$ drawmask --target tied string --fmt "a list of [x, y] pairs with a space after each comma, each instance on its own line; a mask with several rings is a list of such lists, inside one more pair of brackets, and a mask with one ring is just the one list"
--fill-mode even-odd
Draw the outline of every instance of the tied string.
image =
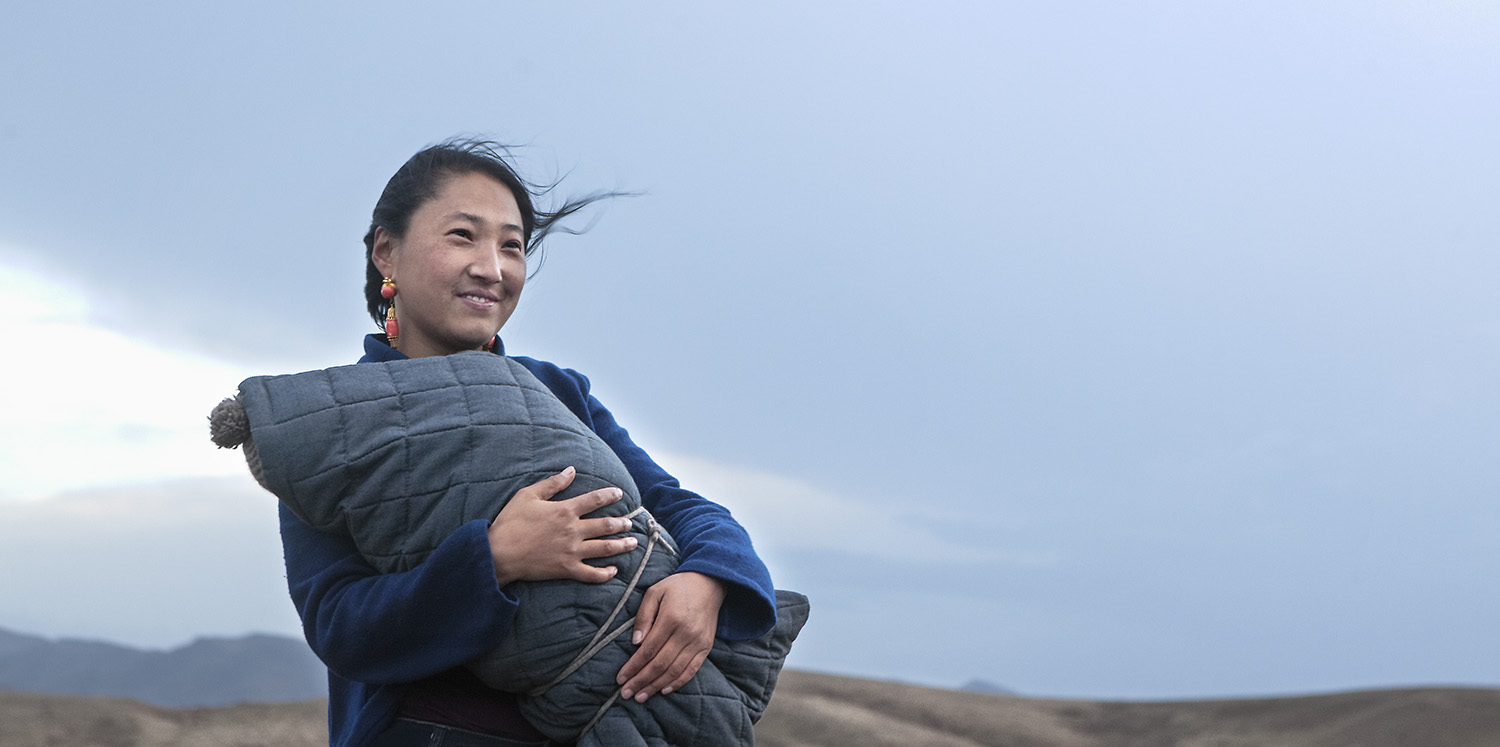
[[[644, 553], [625, 589], [614, 608], [590, 641], [559, 675], [546, 684], [531, 690], [527, 694], [533, 697], [540, 696], [570, 676], [632, 626], [636, 617], [632, 616], [611, 629], [611, 625], [618, 618], [636, 589], [656, 546], [660, 544], [669, 552], [676, 554], [670, 543], [664, 541], [662, 527], [642, 505], [624, 516], [628, 519], [645, 516], [647, 540]], [[579, 733], [578, 738], [588, 733], [619, 698], [624, 685], [614, 690]]]

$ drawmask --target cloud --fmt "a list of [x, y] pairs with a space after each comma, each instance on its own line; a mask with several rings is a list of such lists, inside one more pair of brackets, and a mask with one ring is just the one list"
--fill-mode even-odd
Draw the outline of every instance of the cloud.
[[89, 291], [78, 284], [45, 275], [5, 260], [0, 252], [0, 297], [7, 299], [6, 348], [15, 353], [0, 392], [0, 488], [0, 499], [34, 497], [65, 490], [151, 481], [171, 477], [236, 474], [245, 469], [237, 454], [218, 453], [207, 440], [206, 414], [219, 399], [232, 393], [249, 373], [208, 357], [151, 345], [130, 336], [128, 324], [113, 330], [91, 320]]
[[203, 635], [238, 635], [255, 631], [300, 636], [299, 624], [285, 585], [275, 499], [245, 475], [233, 477], [193, 478], [130, 486], [61, 492], [40, 500], [0, 501], [0, 568], [4, 568], [0, 597], [0, 627], [48, 635], [110, 640], [146, 647], [172, 647]]
[[971, 525], [976, 517], [924, 498], [916, 498], [899, 508], [832, 492], [789, 477], [707, 461], [683, 454], [659, 453], [653, 456], [687, 487], [727, 506], [751, 534], [757, 546], [773, 552], [811, 550], [902, 561], [998, 563], [1020, 565], [1037, 565], [1052, 562], [1051, 557], [957, 539], [944, 529]]

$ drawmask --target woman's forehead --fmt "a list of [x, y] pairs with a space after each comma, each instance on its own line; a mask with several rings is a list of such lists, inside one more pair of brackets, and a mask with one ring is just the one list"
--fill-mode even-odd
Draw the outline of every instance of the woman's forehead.
[[444, 180], [433, 197], [417, 211], [439, 219], [465, 218], [478, 222], [521, 225], [520, 210], [515, 196], [507, 186], [490, 176], [479, 172], [469, 172], [454, 175]]

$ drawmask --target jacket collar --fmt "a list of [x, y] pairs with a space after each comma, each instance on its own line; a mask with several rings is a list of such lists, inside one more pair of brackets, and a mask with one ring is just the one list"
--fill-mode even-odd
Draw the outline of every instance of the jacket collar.
[[[359, 361], [360, 363], [373, 362], [386, 362], [407, 359], [407, 355], [389, 346], [386, 336], [382, 334], [367, 334], [364, 339], [364, 354]], [[497, 335], [493, 352], [500, 355], [505, 355], [503, 341]]]

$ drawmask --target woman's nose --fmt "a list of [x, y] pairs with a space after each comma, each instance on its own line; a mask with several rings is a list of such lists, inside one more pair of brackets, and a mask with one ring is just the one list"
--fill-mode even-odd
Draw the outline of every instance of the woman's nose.
[[504, 276], [504, 265], [502, 251], [497, 247], [483, 252], [470, 266], [470, 272], [477, 278], [493, 282], [500, 282]]

